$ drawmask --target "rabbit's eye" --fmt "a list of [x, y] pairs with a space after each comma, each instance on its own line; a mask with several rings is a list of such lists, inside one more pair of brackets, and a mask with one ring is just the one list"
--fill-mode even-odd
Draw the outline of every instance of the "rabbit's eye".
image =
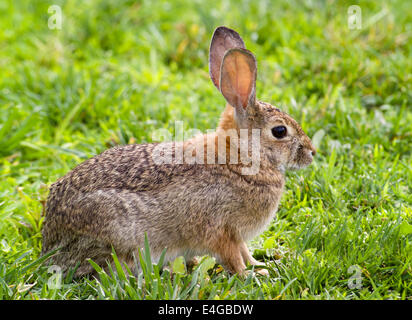
[[273, 128], [272, 127], [272, 132], [273, 136], [279, 139], [284, 138], [286, 136], [287, 132], [287, 130], [285, 126], [277, 126]]

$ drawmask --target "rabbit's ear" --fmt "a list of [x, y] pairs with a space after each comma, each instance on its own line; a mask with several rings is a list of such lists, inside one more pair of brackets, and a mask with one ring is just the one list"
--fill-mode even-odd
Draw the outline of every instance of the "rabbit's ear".
[[244, 110], [249, 105], [254, 103], [256, 98], [256, 84], [257, 64], [254, 56], [249, 50], [236, 48], [237, 49], [231, 49], [224, 55], [221, 68], [220, 76], [221, 92], [229, 104], [239, 110]]
[[223, 58], [225, 54], [229, 49], [236, 48], [241, 48], [245, 49], [245, 45], [242, 39], [237, 32], [223, 26], [219, 26], [214, 32], [211, 42], [209, 54], [209, 71], [211, 79], [216, 87], [220, 90], [220, 70]]

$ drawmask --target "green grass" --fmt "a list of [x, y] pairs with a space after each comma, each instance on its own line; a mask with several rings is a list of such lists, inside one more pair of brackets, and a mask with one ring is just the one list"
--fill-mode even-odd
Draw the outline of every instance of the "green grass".
[[[412, 299], [412, 58], [412, 7], [409, 1], [356, 1], [362, 10], [362, 30], [350, 30], [347, 25], [347, 7], [355, 3], [346, 1], [137, 1], [101, 0], [43, 1], [0, 1], [0, 299], [143, 299]], [[248, 276], [245, 280], [229, 275], [207, 258], [192, 271], [187, 271], [179, 260], [175, 262], [179, 272], [173, 275], [149, 264], [140, 277], [131, 277], [118, 265], [118, 272], [100, 273], [100, 282], [93, 278], [72, 281], [69, 274], [60, 288], [54, 290], [48, 281], [57, 277], [40, 258], [43, 204], [47, 196], [47, 186], [84, 160], [116, 144], [149, 142], [155, 129], [166, 128], [173, 132], [174, 120], [183, 120], [186, 129], [197, 128], [204, 131], [215, 127], [225, 102], [209, 79], [207, 62], [209, 41], [215, 26], [224, 25], [237, 29], [258, 59], [257, 96], [286, 111], [299, 121], [319, 149], [314, 163], [305, 170], [290, 173], [277, 217], [266, 231], [250, 244], [256, 256], [267, 260], [270, 278]], [[53, 4], [61, 5], [64, 17], [62, 30], [48, 30], [48, 7]], [[359, 266], [362, 287], [350, 289], [348, 285], [354, 275], [351, 266]]]

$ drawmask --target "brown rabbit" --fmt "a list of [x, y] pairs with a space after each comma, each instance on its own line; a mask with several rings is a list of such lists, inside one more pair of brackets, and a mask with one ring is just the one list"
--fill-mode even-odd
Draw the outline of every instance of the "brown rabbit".
[[[269, 104], [256, 100], [255, 87], [257, 69], [255, 56], [245, 48], [243, 41], [235, 31], [224, 27], [218, 27], [215, 31], [211, 42], [209, 64], [211, 79], [227, 101], [226, 108], [222, 114], [217, 130], [179, 143], [168, 142], [114, 147], [82, 163], [51, 186], [43, 228], [43, 254], [55, 248], [62, 249], [51, 258], [53, 262], [66, 270], [80, 263], [75, 275], [80, 276], [94, 271], [87, 259], [91, 259], [103, 266], [110, 260], [112, 245], [121, 261], [133, 266], [133, 255], [144, 246], [144, 236], [147, 232], [153, 259], [157, 259], [164, 248], [167, 248], [166, 260], [170, 260], [179, 255], [184, 255], [188, 259], [196, 255], [213, 254], [232, 273], [244, 273], [247, 264], [256, 265], [260, 264], [250, 254], [246, 242], [260, 233], [275, 215], [284, 185], [284, 170], [302, 168], [310, 164], [315, 151], [309, 139], [295, 120], [285, 113]], [[242, 161], [242, 146], [246, 144], [246, 156], [257, 151], [249, 161]]]

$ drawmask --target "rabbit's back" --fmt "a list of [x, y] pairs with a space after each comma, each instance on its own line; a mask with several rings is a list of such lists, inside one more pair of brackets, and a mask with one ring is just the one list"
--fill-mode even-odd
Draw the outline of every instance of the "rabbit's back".
[[51, 190], [56, 190], [55, 192], [70, 186], [82, 192], [88, 192], [105, 188], [124, 189], [135, 191], [142, 191], [151, 189], [168, 182], [172, 175], [180, 175], [188, 168], [178, 167], [165, 163], [161, 165], [157, 165], [153, 159], [153, 149], [159, 144], [154, 143], [150, 144], [137, 144], [114, 147], [80, 164], [67, 174], [52, 185]]

